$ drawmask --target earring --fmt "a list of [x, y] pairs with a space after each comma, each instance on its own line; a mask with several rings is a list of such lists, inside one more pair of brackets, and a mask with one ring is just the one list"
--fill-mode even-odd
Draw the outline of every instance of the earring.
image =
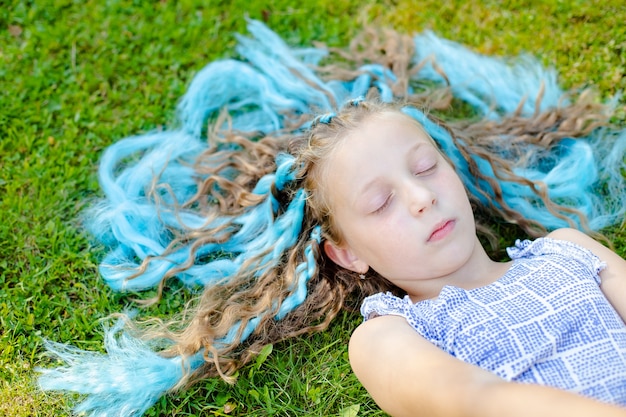
[[362, 280], [366, 280], [364, 279], [366, 278], [364, 274], [359, 274], [359, 278]]

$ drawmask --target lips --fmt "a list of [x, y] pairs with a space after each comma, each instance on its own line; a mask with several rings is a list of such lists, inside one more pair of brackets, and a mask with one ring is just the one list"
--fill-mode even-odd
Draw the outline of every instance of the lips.
[[445, 220], [445, 221], [438, 223], [433, 231], [428, 238], [428, 242], [435, 242], [443, 239], [451, 233], [455, 226], [455, 220]]

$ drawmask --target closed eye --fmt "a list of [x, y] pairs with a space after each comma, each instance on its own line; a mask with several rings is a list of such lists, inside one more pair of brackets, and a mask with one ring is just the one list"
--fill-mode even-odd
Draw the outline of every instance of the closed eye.
[[437, 163], [435, 163], [429, 167], [425, 169], [417, 170], [418, 171], [413, 174], [417, 176], [424, 175], [428, 175], [432, 173], [436, 170], [437, 166]]
[[374, 214], [378, 214], [382, 212], [388, 207], [391, 202], [392, 198], [392, 195], [389, 195], [383, 204], [377, 209], [372, 213]]

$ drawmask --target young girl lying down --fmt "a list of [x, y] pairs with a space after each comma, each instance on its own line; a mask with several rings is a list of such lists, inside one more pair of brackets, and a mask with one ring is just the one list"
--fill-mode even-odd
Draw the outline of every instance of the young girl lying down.
[[[107, 355], [80, 351], [50, 342], [48, 346], [68, 362], [68, 366], [45, 370], [40, 382], [44, 389], [69, 390], [89, 395], [76, 409], [98, 415], [140, 415], [163, 394], [207, 377], [218, 376], [228, 379], [267, 344], [325, 328], [340, 310], [358, 300], [365, 320], [350, 337], [350, 362], [358, 378], [382, 409], [395, 416], [626, 415], [626, 261], [583, 232], [623, 219], [623, 151], [626, 138], [598, 128], [605, 123], [603, 107], [582, 99], [566, 105], [525, 110], [521, 95], [509, 111], [504, 101], [482, 106], [484, 117], [446, 123], [423, 109], [443, 97], [442, 90], [396, 93], [397, 82], [387, 64], [359, 69], [351, 79], [322, 80], [296, 60], [287, 47], [262, 25], [251, 23], [258, 40], [249, 40], [248, 62], [225, 60], [211, 64], [196, 77], [180, 106], [181, 128], [127, 139], [110, 146], [100, 164], [100, 179], [106, 198], [91, 211], [93, 231], [112, 249], [100, 268], [104, 279], [116, 290], [164, 289], [164, 283], [173, 276], [192, 287], [204, 288], [181, 329], [161, 324], [137, 337], [138, 328], [122, 331], [122, 322], [106, 333]], [[519, 240], [507, 250], [511, 261], [497, 262], [489, 257], [478, 236], [496, 239], [480, 220], [516, 223], [521, 232], [535, 240]], [[583, 170], [598, 170], [590, 140], [605, 139], [604, 168], [614, 173], [605, 184], [610, 193], [593, 195]], [[455, 46], [454, 53], [481, 59], [498, 70], [504, 65]], [[466, 100], [450, 76], [445, 92]], [[539, 79], [535, 93], [548, 97], [551, 89]], [[329, 110], [307, 118], [312, 108]], [[208, 124], [209, 145], [201, 139]], [[612, 207], [596, 203], [603, 200], [616, 202]]]

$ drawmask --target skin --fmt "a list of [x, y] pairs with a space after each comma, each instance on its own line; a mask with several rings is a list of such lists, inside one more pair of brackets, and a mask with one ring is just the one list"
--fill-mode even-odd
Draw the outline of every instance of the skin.
[[[444, 286], [451, 285], [469, 289], [490, 284], [504, 274], [511, 264], [491, 261], [477, 239], [473, 215], [464, 189], [458, 177], [423, 131], [412, 119], [397, 113], [384, 113], [365, 120], [360, 129], [342, 139], [325, 167], [326, 192], [343, 240], [338, 244], [324, 242], [325, 253], [337, 264], [358, 273], [364, 273], [371, 267], [407, 292], [413, 301], [436, 297]], [[626, 416], [626, 410], [605, 404], [564, 391], [542, 386], [507, 382], [484, 370], [453, 358], [424, 339], [400, 316], [384, 316], [362, 323], [351, 337], [349, 349], [351, 366], [359, 379], [381, 408], [394, 416], [553, 416], [557, 415], [580, 416]], [[608, 265], [601, 273], [602, 290], [621, 316], [626, 318], [626, 262], [616, 254], [582, 233], [571, 229], [560, 229], [547, 236], [552, 238], [571, 241], [589, 249]]]
[[325, 174], [328, 196], [336, 223], [343, 239], [339, 244], [325, 243], [326, 254], [336, 263], [348, 269], [364, 274], [370, 267], [407, 292], [414, 301], [436, 297], [446, 284], [469, 289], [489, 284], [498, 278], [508, 269], [509, 265], [491, 261], [477, 238], [473, 214], [464, 186], [455, 171], [447, 162], [424, 131], [409, 117], [396, 113], [384, 113], [365, 120], [362, 128], [345, 137], [334, 152], [327, 164]]

